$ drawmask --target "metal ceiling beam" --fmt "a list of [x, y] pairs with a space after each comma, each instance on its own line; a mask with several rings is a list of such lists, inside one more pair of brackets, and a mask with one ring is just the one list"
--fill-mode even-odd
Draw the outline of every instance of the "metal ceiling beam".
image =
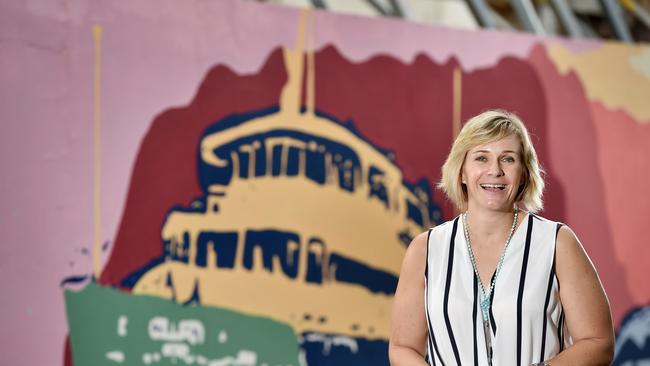
[[395, 3], [395, 4], [396, 9], [398, 9], [403, 19], [411, 20], [413, 19], [413, 15], [411, 9], [411, 8], [408, 3], [409, 0], [390, 0]]
[[542, 23], [537, 14], [534, 6], [530, 0], [512, 0], [512, 4], [516, 14], [524, 29], [529, 32], [533, 33], [537, 35], [545, 35], [546, 33], [543, 27]]
[[481, 27], [491, 29], [497, 29], [495, 18], [494, 20], [493, 14], [494, 12], [484, 0], [466, 0], [467, 3], [475, 18]]
[[392, 15], [396, 16], [397, 17], [403, 18], [403, 12], [401, 7], [397, 0], [389, 0], [389, 1], [391, 5], [392, 11], [391, 10]]
[[582, 33], [586, 38], [601, 39], [600, 35], [596, 33], [591, 26], [584, 21], [578, 18], [578, 22]]
[[322, 0], [310, 0], [311, 3], [314, 8], [325, 9], [327, 8], [325, 2]]
[[632, 14], [648, 28], [650, 29], [650, 13], [641, 5], [637, 3], [633, 0], [620, 0], [621, 5]]
[[383, 16], [387, 16], [388, 14], [388, 12], [375, 0], [366, 0], [367, 3], [378, 12]]
[[378, 12], [383, 16], [392, 16], [402, 18], [404, 18], [404, 12], [402, 9], [402, 4], [397, 0], [388, 0], [389, 5], [388, 9], [384, 8], [377, 0], [366, 0], [367, 3]]
[[599, 0], [604, 12], [618, 39], [624, 42], [630, 43], [634, 42], [622, 12], [621, 8], [616, 0]]
[[567, 33], [571, 38], [578, 38], [584, 36], [581, 29], [577, 18], [565, 0], [551, 0], [551, 3], [556, 11], [561, 23], [563, 27]]
[[496, 11], [490, 8], [491, 15], [494, 20], [496, 29], [499, 29], [511, 31], [517, 31], [513, 25], [511, 24], [502, 16]]

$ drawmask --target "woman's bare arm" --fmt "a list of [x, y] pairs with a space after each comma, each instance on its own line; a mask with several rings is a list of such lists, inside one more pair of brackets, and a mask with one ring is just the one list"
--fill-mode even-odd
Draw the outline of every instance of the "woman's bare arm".
[[560, 298], [564, 310], [568, 331], [574, 344], [547, 362], [553, 366], [569, 365], [573, 366], [590, 365], [588, 366], [611, 365], [614, 353], [614, 336], [610, 310], [607, 297], [594, 267], [579, 241], [571, 229], [565, 226], [561, 228], [558, 234], [556, 252], [556, 270], [560, 288]]
[[398, 284], [393, 303], [391, 321], [391, 330], [389, 348], [389, 355], [391, 366], [397, 366], [406, 365], [411, 366], [426, 365], [424, 358], [426, 348], [427, 330], [424, 305], [424, 272], [427, 240], [428, 234], [425, 232], [414, 238], [407, 250], [403, 260]]

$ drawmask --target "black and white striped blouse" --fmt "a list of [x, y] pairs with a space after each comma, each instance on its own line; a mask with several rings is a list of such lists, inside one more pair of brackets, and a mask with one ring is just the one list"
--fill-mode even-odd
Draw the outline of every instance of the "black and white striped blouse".
[[[528, 365], [546, 360], [557, 354], [571, 342], [565, 332], [563, 309], [559, 301], [559, 284], [555, 274], [555, 245], [558, 231], [562, 224], [551, 221], [528, 213], [513, 235], [491, 298], [490, 319], [492, 334], [493, 366]], [[429, 334], [427, 345], [427, 359], [430, 365], [488, 365], [479, 298], [478, 284], [469, 256], [461, 216], [429, 230], [425, 274], [425, 303]]]

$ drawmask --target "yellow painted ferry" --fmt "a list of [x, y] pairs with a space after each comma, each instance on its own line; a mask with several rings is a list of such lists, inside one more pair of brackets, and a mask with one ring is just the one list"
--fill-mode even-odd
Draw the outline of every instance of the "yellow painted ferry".
[[[243, 121], [216, 124], [204, 134], [199, 146], [199, 172], [205, 195], [188, 207], [170, 210], [160, 234], [165, 245], [165, 260], [147, 271], [134, 286], [133, 293], [154, 295], [183, 303], [198, 297], [203, 305], [220, 307], [268, 317], [291, 325], [297, 334], [314, 332], [372, 339], [388, 339], [392, 291], [378, 286], [382, 281], [394, 290], [406, 244], [412, 236], [434, 225], [440, 212], [433, 209], [430, 194], [426, 189], [404, 183], [401, 171], [393, 162], [391, 155], [367, 142], [351, 129], [314, 111], [314, 51], [303, 54], [304, 21], [303, 15], [296, 50], [283, 49], [288, 78], [282, 92], [279, 108]], [[300, 106], [304, 68], [307, 72], [306, 107]]]

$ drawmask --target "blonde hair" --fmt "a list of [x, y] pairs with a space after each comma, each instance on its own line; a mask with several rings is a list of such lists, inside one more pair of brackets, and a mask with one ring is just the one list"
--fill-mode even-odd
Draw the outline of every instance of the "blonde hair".
[[468, 120], [453, 143], [449, 154], [442, 168], [442, 179], [436, 186], [443, 191], [454, 205], [461, 211], [465, 211], [468, 199], [466, 187], [462, 184], [461, 174], [467, 152], [477, 146], [496, 141], [511, 135], [517, 136], [521, 143], [521, 157], [523, 168], [524, 182], [523, 187], [519, 191], [516, 199], [517, 203], [521, 202], [527, 211], [535, 213], [543, 208], [542, 196], [545, 184], [542, 176], [544, 172], [540, 166], [536, 152], [530, 138], [528, 131], [522, 121], [513, 113], [501, 110], [488, 110]]

